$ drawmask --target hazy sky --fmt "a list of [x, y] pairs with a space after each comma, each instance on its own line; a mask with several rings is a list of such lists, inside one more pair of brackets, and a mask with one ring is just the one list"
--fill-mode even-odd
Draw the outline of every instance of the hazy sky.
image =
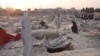
[[44, 8], [56, 8], [56, 7], [69, 8], [67, 9], [74, 7], [78, 9], [80, 9], [84, 7], [89, 7], [100, 8], [100, 0], [0, 0], [0, 2], [1, 6], [5, 8], [6, 7], [10, 7], [19, 8], [24, 10], [28, 8], [34, 9], [35, 8], [41, 8], [39, 7]]

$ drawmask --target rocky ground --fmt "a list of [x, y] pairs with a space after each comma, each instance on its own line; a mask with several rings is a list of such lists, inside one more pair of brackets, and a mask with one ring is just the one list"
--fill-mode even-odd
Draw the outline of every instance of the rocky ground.
[[[71, 32], [69, 28], [69, 30], [67, 30], [67, 35], [66, 36], [67, 40], [71, 42], [73, 44], [74, 50], [67, 50], [59, 52], [53, 53], [48, 53], [45, 47], [38, 46], [33, 48], [34, 50], [33, 51], [33, 55], [36, 56], [100, 56], [100, 22], [98, 21], [91, 20], [86, 22], [81, 21], [77, 20], [76, 20], [78, 24], [79, 29], [79, 33], [77, 34]], [[20, 40], [16, 42], [13, 42], [13, 44], [12, 48], [8, 49], [4, 49], [0, 50], [0, 56], [23, 56], [23, 47], [22, 40]]]

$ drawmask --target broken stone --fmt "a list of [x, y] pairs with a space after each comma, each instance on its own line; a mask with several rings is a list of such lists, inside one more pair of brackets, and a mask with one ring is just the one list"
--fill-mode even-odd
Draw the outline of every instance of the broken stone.
[[73, 40], [73, 38], [69, 36], [68, 35], [67, 39], [72, 40]]

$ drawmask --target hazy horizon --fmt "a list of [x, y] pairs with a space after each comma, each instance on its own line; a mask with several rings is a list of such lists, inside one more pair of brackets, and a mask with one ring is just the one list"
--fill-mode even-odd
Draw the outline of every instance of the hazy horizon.
[[89, 7], [100, 8], [99, 4], [100, 6], [100, 0], [0, 0], [1, 7], [5, 8], [8, 7], [12, 7], [16, 9], [20, 9], [25, 10], [29, 8], [31, 9], [38, 8], [53, 8], [60, 7], [69, 9], [70, 8], [75, 7], [77, 9], [86, 8], [84, 7]]

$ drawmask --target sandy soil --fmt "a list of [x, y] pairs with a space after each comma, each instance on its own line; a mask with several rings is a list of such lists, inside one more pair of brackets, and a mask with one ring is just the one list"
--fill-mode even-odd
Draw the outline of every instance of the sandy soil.
[[[66, 37], [70, 37], [73, 39], [68, 39], [66, 40], [70, 40], [74, 46], [75, 49], [73, 50], [68, 51], [70, 50], [68, 50], [56, 53], [49, 53], [47, 52], [45, 47], [39, 47], [41, 46], [37, 47], [34, 47], [34, 53], [33, 51], [34, 56], [100, 56], [100, 32], [99, 34], [100, 30], [100, 26], [99, 28], [100, 24], [99, 21], [88, 21], [88, 23], [83, 24], [83, 22], [78, 20], [76, 20], [78, 24], [79, 28], [79, 34], [72, 33], [69, 28], [68, 32], [67, 30], [67, 34]], [[21, 39], [20, 41], [14, 42], [13, 46], [9, 49], [4, 49], [0, 50], [0, 56], [23, 56], [22, 52], [23, 54], [23, 45]], [[83, 26], [86, 25], [88, 26]], [[82, 24], [84, 25], [81, 25]], [[16, 47], [18, 48], [15, 48]]]

